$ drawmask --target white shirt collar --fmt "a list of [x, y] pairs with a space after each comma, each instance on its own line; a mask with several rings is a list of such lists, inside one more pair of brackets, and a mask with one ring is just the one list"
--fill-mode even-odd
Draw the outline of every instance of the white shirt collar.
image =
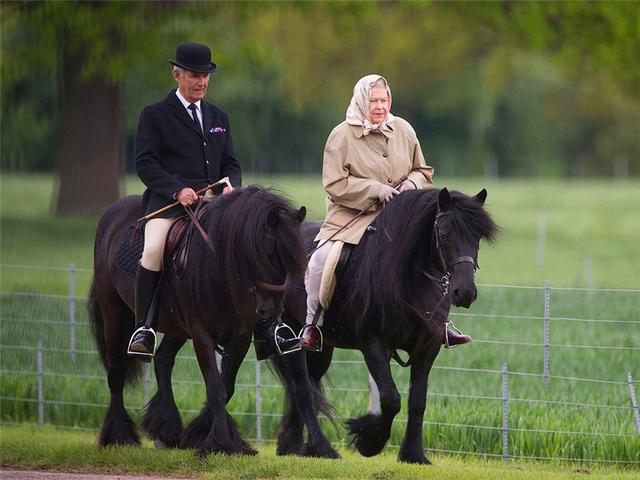
[[[178, 88], [175, 92], [178, 98], [187, 110], [189, 106], [192, 102], [190, 102], [183, 97]], [[197, 100], [199, 101], [193, 102], [197, 107], [198, 111], [201, 111], [200, 104], [201, 100]]]

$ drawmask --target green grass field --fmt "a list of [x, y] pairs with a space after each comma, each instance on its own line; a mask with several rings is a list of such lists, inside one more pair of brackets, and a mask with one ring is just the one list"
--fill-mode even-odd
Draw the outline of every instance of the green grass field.
[[[590, 288], [640, 290], [640, 182], [589, 181], [565, 183], [557, 181], [496, 181], [488, 184], [482, 179], [450, 179], [437, 184], [472, 194], [486, 186], [489, 192], [487, 207], [503, 230], [497, 244], [480, 248], [479, 299], [468, 311], [455, 311], [455, 324], [474, 337], [474, 344], [441, 353], [429, 381], [430, 390], [425, 419], [425, 445], [436, 455], [453, 452], [502, 456], [501, 367], [506, 361], [509, 372], [509, 454], [518, 457], [589, 459], [604, 462], [624, 462], [637, 472], [640, 455], [640, 440], [631, 407], [627, 371], [640, 381], [639, 291], [594, 290]], [[43, 341], [45, 419], [48, 424], [94, 429], [99, 428], [108, 398], [107, 384], [89, 334], [83, 299], [77, 305], [78, 358], [73, 362], [69, 350], [69, 282], [67, 268], [73, 262], [78, 269], [76, 295], [85, 297], [91, 277], [93, 236], [97, 218], [52, 218], [47, 208], [54, 188], [50, 177], [3, 176], [1, 184], [0, 331], [0, 410], [3, 423], [37, 422], [36, 344]], [[367, 408], [367, 375], [358, 352], [338, 352], [329, 373], [327, 394], [340, 419], [365, 412]], [[175, 371], [176, 399], [185, 419], [195, 415], [204, 400], [204, 389], [189, 343], [178, 360]], [[256, 438], [255, 365], [252, 352], [240, 371], [238, 388], [229, 408], [248, 438]], [[317, 178], [273, 177], [247, 179], [251, 182], [272, 185], [287, 194], [296, 205], [306, 204], [311, 219], [322, 216], [322, 188]], [[264, 439], [274, 439], [282, 402], [281, 388], [262, 364], [262, 430]], [[543, 380], [543, 283], [551, 281], [550, 375], [547, 389]], [[404, 406], [396, 421], [386, 456], [394, 456], [402, 438], [406, 413]], [[139, 420], [145, 396], [142, 385], [128, 393], [127, 404]], [[348, 440], [342, 427], [323, 422], [330, 440], [344, 447]], [[401, 391], [408, 389], [408, 371], [393, 366], [396, 383]], [[538, 244], [540, 222], [547, 223], [544, 256]], [[141, 192], [140, 183], [129, 179], [126, 192]], [[14, 268], [10, 265], [50, 266], [60, 270]], [[12, 295], [6, 292], [29, 292], [34, 295]], [[532, 288], [511, 288], [523, 284]]]

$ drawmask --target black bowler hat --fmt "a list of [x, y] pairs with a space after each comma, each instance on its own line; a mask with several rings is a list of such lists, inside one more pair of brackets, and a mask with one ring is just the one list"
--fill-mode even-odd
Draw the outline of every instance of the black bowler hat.
[[218, 65], [211, 61], [211, 51], [207, 45], [192, 42], [179, 45], [176, 50], [176, 60], [169, 60], [170, 63], [174, 65], [194, 72], [203, 73], [211, 73], [217, 70]]

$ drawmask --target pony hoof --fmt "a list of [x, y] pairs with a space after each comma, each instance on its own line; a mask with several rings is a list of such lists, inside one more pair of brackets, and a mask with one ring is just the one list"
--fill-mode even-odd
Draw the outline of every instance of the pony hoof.
[[347, 420], [346, 425], [348, 433], [352, 436], [351, 444], [353, 444], [362, 456], [369, 457], [379, 454], [383, 449], [390, 435], [390, 431], [383, 427], [382, 417], [380, 415], [368, 414], [363, 416]]
[[289, 446], [278, 446], [276, 451], [276, 455], [281, 456], [292, 455], [299, 456], [303, 456], [304, 446], [302, 445], [293, 445]]
[[341, 457], [327, 441], [326, 445], [312, 445], [307, 443], [302, 450], [301, 455], [306, 457], [310, 457], [332, 459], [340, 459]]
[[220, 453], [231, 456], [232, 455], [241, 455], [254, 456], [258, 454], [258, 451], [252, 448], [247, 445], [242, 446], [224, 447], [220, 446], [216, 446], [202, 447], [198, 449], [196, 453], [198, 457], [202, 458], [206, 458], [210, 454], [216, 454]]
[[157, 438], [154, 442], [154, 444], [155, 448], [161, 450], [165, 450], [169, 448], [169, 446], [165, 443], [162, 441], [158, 439]]
[[430, 465], [433, 463], [424, 455], [423, 451], [416, 454], [403, 453], [401, 452], [398, 457], [398, 461], [405, 463], [417, 464], [426, 465]]

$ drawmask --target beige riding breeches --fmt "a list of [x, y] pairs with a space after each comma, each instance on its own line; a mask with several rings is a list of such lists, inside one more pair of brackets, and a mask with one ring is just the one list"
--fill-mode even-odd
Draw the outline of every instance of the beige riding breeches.
[[[306, 324], [312, 324], [320, 302], [319, 300], [323, 269], [334, 242], [335, 241], [326, 241], [313, 253], [309, 261], [305, 277], [305, 287], [307, 294], [307, 309]], [[316, 324], [321, 327], [323, 323], [323, 316], [321, 313]]]
[[[160, 271], [162, 267], [163, 256], [166, 240], [170, 227], [177, 218], [172, 217], [168, 218], [152, 218], [146, 222], [144, 234], [144, 245], [142, 255], [140, 262], [143, 267], [149, 270], [156, 271]], [[208, 202], [215, 197], [210, 189], [205, 194], [203, 199]]]
[[167, 235], [171, 226], [176, 219], [174, 218], [152, 218], [146, 222], [144, 233], [144, 245], [142, 255], [140, 262], [143, 267], [148, 270], [157, 271], [161, 271], [164, 249]]

